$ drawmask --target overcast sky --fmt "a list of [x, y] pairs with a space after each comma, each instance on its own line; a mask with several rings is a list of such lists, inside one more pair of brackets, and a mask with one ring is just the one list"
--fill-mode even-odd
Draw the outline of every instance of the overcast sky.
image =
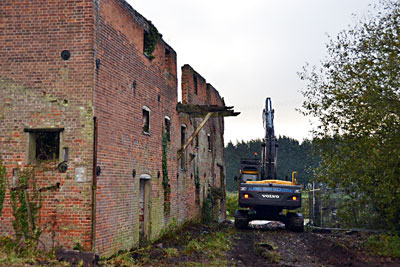
[[163, 35], [163, 39], [177, 51], [179, 77], [180, 81], [180, 65], [189, 64], [217, 89], [224, 98], [226, 105], [233, 105], [235, 110], [241, 112], [240, 116], [225, 119], [225, 142], [262, 138], [264, 133], [261, 114], [266, 97], [271, 97], [275, 115], [275, 135], [285, 135], [301, 141], [305, 138], [310, 138], [310, 127], [309, 119], [304, 117], [295, 109], [300, 107], [303, 101], [300, 91], [304, 86], [297, 75], [306, 62], [316, 66], [326, 55], [325, 45], [329, 40], [328, 35], [336, 37], [337, 33], [358, 21], [354, 16], [363, 17], [372, 6], [380, 0], [203, 0], [128, 0], [132, 7], [153, 23]]

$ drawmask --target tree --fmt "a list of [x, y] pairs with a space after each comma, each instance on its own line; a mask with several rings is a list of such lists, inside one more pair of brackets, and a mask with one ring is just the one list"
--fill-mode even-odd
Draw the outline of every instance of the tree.
[[305, 115], [310, 115], [318, 118], [319, 124], [314, 133], [322, 159], [319, 167], [316, 171], [318, 179], [333, 187], [339, 186], [346, 190], [351, 199], [346, 202], [348, 224], [382, 227], [400, 230], [400, 98], [400, 1], [389, 0], [381, 2], [368, 17], [352, 28], [341, 33], [327, 45], [328, 56], [322, 63], [320, 69], [315, 67], [310, 70], [307, 65], [299, 77], [308, 82], [303, 92], [305, 98], [302, 111]]
[[[313, 179], [313, 173], [312, 169], [319, 165], [319, 157], [312, 152], [312, 141], [304, 141], [300, 144], [297, 140], [284, 136], [278, 136], [277, 141], [279, 146], [277, 154], [277, 178], [284, 180], [286, 176], [290, 179], [292, 171], [297, 171], [299, 183], [306, 184]], [[234, 181], [234, 176], [239, 176], [240, 162], [240, 158], [250, 158], [254, 157], [254, 152], [257, 152], [259, 158], [262, 148], [262, 141], [258, 139], [245, 142], [243, 141], [239, 142], [234, 146], [230, 141], [225, 148], [226, 167], [227, 179], [227, 189], [230, 191], [237, 191], [237, 182]]]

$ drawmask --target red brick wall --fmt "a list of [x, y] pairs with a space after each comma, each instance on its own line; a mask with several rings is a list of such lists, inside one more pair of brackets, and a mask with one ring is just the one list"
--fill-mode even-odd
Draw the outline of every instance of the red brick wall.
[[[7, 168], [7, 176], [11, 184], [13, 168], [22, 168], [27, 162], [28, 146], [28, 134], [23, 130], [27, 128], [64, 128], [61, 145], [69, 149], [68, 172], [62, 173], [55, 169], [59, 161], [48, 163], [47, 169], [35, 172], [40, 187], [61, 183], [60, 190], [43, 193], [42, 223], [47, 226], [42, 238], [46, 245], [57, 244], [70, 248], [79, 243], [88, 251], [91, 247], [91, 229], [93, 221], [95, 233], [95, 251], [105, 255], [136, 246], [139, 240], [139, 193], [140, 175], [150, 175], [149, 229], [148, 238], [153, 240], [172, 219], [182, 222], [188, 218], [199, 218], [203, 199], [207, 195], [209, 183], [219, 186], [224, 175], [220, 175], [219, 166], [224, 166], [223, 155], [223, 118], [212, 118], [199, 134], [199, 146], [190, 145], [186, 152], [187, 162], [182, 169], [176, 153], [181, 146], [181, 124], [187, 125], [186, 138], [190, 136], [202, 119], [194, 119], [176, 112], [177, 96], [177, 71], [175, 51], [161, 39], [157, 43], [153, 61], [143, 54], [143, 30], [149, 28], [148, 21], [122, 0], [82, 1], [17, 1], [2, 0], [0, 6], [0, 153]], [[185, 65], [182, 70], [183, 103], [224, 105], [217, 91], [189, 66]], [[164, 197], [162, 161], [162, 137], [165, 115], [171, 119], [171, 139], [167, 145], [167, 168], [170, 181], [170, 212], [164, 211]], [[97, 165], [102, 170], [96, 181], [96, 200], [92, 202], [92, 180], [94, 124], [93, 117], [97, 119]], [[3, 213], [0, 219], [0, 233], [12, 234], [12, 217], [8, 192]], [[142, 110], [145, 105], [150, 111], [150, 135], [142, 132]], [[76, 167], [84, 167], [87, 172], [86, 182], [75, 181]], [[201, 204], [196, 202], [195, 176], [197, 167], [201, 183], [198, 195]], [[69, 50], [72, 57], [64, 61], [59, 54], [64, 50]], [[198, 94], [193, 91], [193, 74], [197, 76]], [[211, 136], [213, 147], [209, 152], [207, 134]], [[95, 206], [95, 221], [91, 218], [93, 202]], [[224, 217], [224, 206], [222, 202], [220, 219]], [[137, 176], [131, 175], [134, 169]], [[191, 153], [194, 157], [190, 162]]]
[[[225, 185], [225, 173], [224, 146], [223, 134], [224, 130], [224, 121], [223, 117], [212, 117], [206, 124], [199, 133], [199, 145], [197, 148], [194, 142], [189, 148], [188, 152], [196, 155], [188, 168], [194, 176], [196, 172], [195, 169], [198, 168], [199, 176], [201, 185], [200, 188], [200, 201], [203, 202], [203, 198], [207, 197], [209, 184], [214, 186], [221, 187], [221, 180]], [[213, 105], [224, 106], [225, 104], [223, 100], [219, 95], [218, 91], [208, 84], [204, 78], [187, 64], [182, 67], [182, 102], [187, 104], [208, 105]], [[191, 188], [189, 193], [190, 197], [187, 205], [190, 211], [198, 209], [192, 196], [195, 196], [195, 188]], [[189, 125], [191, 125], [191, 133], [200, 124], [203, 118], [191, 118]], [[225, 218], [225, 203], [221, 202], [220, 220]], [[208, 134], [210, 137], [212, 146], [211, 150], [208, 149]], [[195, 82], [197, 79], [197, 95], [195, 92]], [[186, 216], [191, 217], [190, 213]], [[181, 116], [187, 118], [187, 116]], [[222, 167], [222, 173], [220, 170]]]
[[[98, 119], [98, 164], [103, 170], [97, 181], [96, 251], [116, 252], [121, 249], [128, 249], [137, 244], [139, 236], [139, 184], [141, 174], [151, 175], [150, 237], [155, 236], [164, 225], [162, 175], [157, 176], [162, 173], [162, 147], [161, 142], [165, 116], [171, 117], [171, 140], [169, 144], [169, 175], [172, 180], [177, 172], [175, 156], [179, 139], [178, 119], [175, 108], [177, 100], [176, 52], [160, 39], [157, 44], [154, 54], [155, 58], [151, 60], [143, 54], [143, 30], [149, 28], [146, 20], [123, 1], [115, 0], [101, 1], [98, 17], [96, 45], [96, 54], [101, 63], [95, 79], [95, 115]], [[143, 105], [150, 109], [150, 134], [143, 133], [142, 122], [142, 111]], [[172, 195], [176, 195], [174, 186], [171, 180]], [[169, 60], [166, 56], [166, 49], [169, 50]], [[132, 177], [133, 168], [136, 172], [136, 176]]]
[[[90, 250], [90, 186], [92, 151], [92, 91], [93, 69], [92, 43], [93, 37], [93, 16], [92, 1], [83, 1], [1, 0], [0, 5], [0, 155], [7, 168], [7, 175], [11, 185], [13, 168], [23, 168], [27, 161], [28, 133], [24, 132], [24, 128], [63, 128], [63, 146], [69, 148], [68, 172], [62, 174], [54, 169], [58, 162], [49, 162], [49, 169], [35, 172], [39, 187], [54, 185], [57, 181], [61, 183], [60, 190], [43, 192], [43, 207], [41, 211], [42, 226], [47, 225], [46, 229], [41, 238], [47, 246], [51, 245], [51, 232], [55, 231], [54, 242], [70, 248], [77, 242]], [[5, 205], [0, 221], [0, 233], [12, 234], [12, 218], [9, 200], [9, 191], [7, 190]], [[81, 183], [75, 182], [75, 166], [86, 166], [88, 181]], [[67, 49], [72, 53], [68, 61], [61, 59], [60, 52]]]

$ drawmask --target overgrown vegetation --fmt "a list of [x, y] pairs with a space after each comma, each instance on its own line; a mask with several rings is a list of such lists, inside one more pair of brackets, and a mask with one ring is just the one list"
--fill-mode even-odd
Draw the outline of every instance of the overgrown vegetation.
[[227, 218], [229, 218], [233, 219], [235, 214], [235, 211], [239, 208], [238, 203], [238, 193], [229, 193], [229, 191], [226, 195], [226, 214]]
[[271, 242], [256, 242], [258, 243], [254, 243], [254, 250], [258, 253], [263, 257], [268, 260], [274, 263], [278, 263], [281, 258], [281, 255], [276, 251], [277, 247], [276, 245]]
[[328, 55], [319, 69], [305, 67], [304, 72], [300, 73], [300, 78], [307, 81], [308, 85], [303, 92], [305, 99], [302, 110], [304, 114], [318, 118], [319, 124], [314, 133], [314, 142], [322, 157], [321, 163], [316, 172], [318, 179], [332, 188], [340, 187], [344, 189], [349, 198], [345, 203], [342, 221], [348, 226], [362, 227], [367, 225], [400, 231], [400, 156], [400, 2], [393, 0], [385, 0], [369, 17], [350, 29], [342, 32], [327, 45]]
[[40, 266], [44, 265], [49, 266], [70, 266], [70, 264], [66, 262], [59, 262], [56, 258], [55, 254], [53, 250], [47, 252], [36, 250], [21, 250], [20, 245], [15, 240], [15, 239], [9, 236], [2, 236], [0, 239], [0, 266], [6, 265], [10, 266]]
[[179, 226], [174, 224], [164, 230], [163, 236], [152, 245], [143, 247], [127, 252], [122, 252], [109, 259], [103, 259], [102, 265], [111, 266], [202, 266], [206, 265], [213, 266], [228, 266], [227, 261], [225, 259], [225, 253], [232, 247], [234, 231], [232, 227], [224, 227], [221, 225], [202, 225], [195, 221], [191, 221]]
[[162, 136], [162, 171], [163, 179], [164, 199], [164, 213], [167, 215], [171, 214], [170, 213], [170, 199], [169, 201], [170, 187], [169, 182], [170, 180], [168, 174], [167, 154], [168, 138], [168, 133], [163, 131]]
[[148, 21], [149, 29], [149, 31], [145, 33], [144, 38], [144, 54], [151, 59], [153, 59], [155, 58], [153, 54], [153, 53], [155, 50], [158, 39], [162, 37], [162, 36], [158, 31], [151, 21]]
[[219, 205], [219, 201], [223, 199], [224, 195], [223, 194], [223, 189], [215, 186], [209, 186], [209, 191], [207, 196], [208, 197], [203, 200], [202, 213], [202, 222], [205, 224], [209, 224], [217, 221], [218, 219]]
[[2, 162], [1, 157], [0, 155], [0, 216], [2, 215], [2, 211], [5, 198], [6, 188], [6, 169]]
[[12, 212], [14, 219], [12, 223], [16, 238], [17, 243], [21, 245], [21, 249], [27, 249], [36, 250], [42, 230], [39, 225], [39, 211], [41, 207], [41, 202], [40, 193], [36, 185], [35, 177], [33, 168], [29, 167], [18, 171], [18, 179], [15, 187], [10, 189], [10, 197], [12, 209]]
[[382, 256], [400, 258], [400, 237], [397, 235], [389, 235], [383, 234], [381, 235], [376, 235], [369, 237], [366, 244], [369, 249], [376, 254]]

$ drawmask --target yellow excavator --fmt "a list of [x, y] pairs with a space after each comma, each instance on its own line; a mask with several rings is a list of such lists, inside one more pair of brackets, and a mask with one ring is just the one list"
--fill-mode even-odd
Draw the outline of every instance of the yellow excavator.
[[[266, 98], [266, 106], [263, 112], [263, 120], [265, 131], [265, 137], [263, 140], [261, 158], [241, 159], [240, 175], [238, 179], [239, 191], [239, 205], [240, 209], [235, 212], [235, 227], [241, 229], [247, 227], [250, 221], [255, 220], [265, 220], [282, 221], [289, 230], [300, 232], [304, 231], [304, 217], [299, 213], [290, 211], [301, 207], [301, 189], [296, 180], [296, 172], [293, 172], [291, 181], [279, 180], [276, 176], [276, 164], [277, 146], [274, 130], [274, 126], [273, 122], [274, 116], [274, 111], [272, 108], [271, 98]], [[284, 209], [289, 210], [286, 214], [282, 212]]]

